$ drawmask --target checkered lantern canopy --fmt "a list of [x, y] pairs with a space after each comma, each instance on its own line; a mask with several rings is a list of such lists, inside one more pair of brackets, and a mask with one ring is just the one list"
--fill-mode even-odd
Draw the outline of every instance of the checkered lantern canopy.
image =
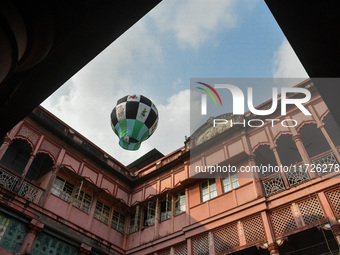
[[142, 95], [128, 95], [118, 100], [116, 105], [111, 114], [111, 124], [112, 128], [116, 134], [119, 138], [119, 145], [123, 148], [127, 150], [138, 150], [142, 142], [149, 138], [153, 133], [157, 127], [158, 119], [158, 113], [157, 109], [153, 103], [149, 99]]

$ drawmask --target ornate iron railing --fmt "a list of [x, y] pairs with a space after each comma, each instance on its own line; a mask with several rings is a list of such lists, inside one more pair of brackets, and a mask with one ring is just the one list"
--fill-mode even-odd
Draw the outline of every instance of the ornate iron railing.
[[278, 192], [285, 189], [286, 188], [281, 173], [278, 173], [273, 176], [268, 178], [264, 180], [262, 180], [262, 183], [265, 193], [266, 196], [277, 193]]
[[335, 156], [333, 152], [330, 152], [326, 154], [311, 160], [313, 165], [312, 167], [314, 172], [315, 172], [319, 175], [317, 176], [322, 176], [326, 174], [330, 173], [336, 170], [336, 168], [339, 173], [339, 163]]
[[43, 190], [38, 188], [33, 185], [29, 183], [24, 181], [21, 186], [18, 193], [21, 196], [35, 203], [38, 203], [43, 193]]
[[16, 176], [12, 174], [0, 167], [0, 185], [8, 189], [13, 191], [17, 183], [18, 183], [19, 177]]
[[[22, 184], [21, 184], [18, 192], [16, 193], [21, 196], [35, 203], [38, 203], [41, 197], [44, 192], [43, 190], [33, 185], [26, 181], [22, 181]], [[12, 191], [16, 192], [16, 187], [19, 183], [21, 179], [21, 178], [15, 175], [0, 167], [0, 186], [4, 186], [3, 187]]]
[[301, 165], [295, 166], [291, 168], [290, 169], [287, 173], [286, 171], [285, 173], [287, 180], [288, 183], [290, 187], [298, 185], [310, 179], [310, 177], [306, 168], [302, 163]]

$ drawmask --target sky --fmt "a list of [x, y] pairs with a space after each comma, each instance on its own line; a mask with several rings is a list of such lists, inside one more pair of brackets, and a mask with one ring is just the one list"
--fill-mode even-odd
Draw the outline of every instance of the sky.
[[[76, 74], [41, 104], [45, 108], [120, 162], [126, 165], [134, 161], [149, 151], [155, 148], [165, 155], [183, 146], [186, 136], [190, 136], [190, 78], [307, 78], [308, 76], [263, 0], [164, 0]], [[144, 141], [138, 151], [127, 151], [118, 146], [118, 138], [112, 130], [110, 123], [110, 115], [118, 99], [129, 94], [141, 94], [152, 100], [159, 112], [159, 123], [155, 132], [148, 140]]]

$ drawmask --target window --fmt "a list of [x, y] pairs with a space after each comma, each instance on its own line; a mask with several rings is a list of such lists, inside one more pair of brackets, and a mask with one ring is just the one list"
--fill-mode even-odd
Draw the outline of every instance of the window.
[[175, 215], [178, 215], [186, 211], [186, 202], [185, 193], [184, 191], [180, 193], [175, 196], [174, 206], [175, 208]]
[[59, 177], [57, 177], [55, 181], [51, 190], [51, 193], [55, 195], [68, 202], [69, 202], [73, 192], [74, 186], [65, 180]]
[[139, 206], [136, 207], [136, 212], [130, 216], [129, 233], [131, 233], [135, 232], [139, 230], [140, 223], [139, 216]]
[[110, 207], [99, 201], [97, 201], [94, 217], [99, 220], [106, 224], [110, 223], [109, 222], [110, 215], [111, 209]]
[[144, 226], [149, 226], [154, 225], [155, 221], [155, 218], [156, 204], [152, 202], [148, 202], [147, 207], [144, 211]]
[[85, 212], [88, 213], [90, 212], [90, 210], [92, 203], [92, 196], [91, 196], [83, 191], [79, 189], [77, 189], [75, 195], [74, 206], [75, 206]]
[[168, 194], [167, 193], [165, 200], [160, 203], [160, 221], [161, 221], [172, 218], [171, 217], [171, 196]]
[[223, 191], [224, 193], [229, 191], [240, 186], [239, 185], [237, 174], [236, 172], [234, 173], [230, 173], [229, 171], [227, 178], [221, 179], [222, 181]]
[[216, 186], [215, 179], [209, 179], [201, 184], [201, 194], [202, 202], [204, 202], [217, 196], [217, 191]]
[[[112, 219], [111, 227], [114, 229], [118, 230], [119, 232], [124, 233], [125, 231], [125, 216], [114, 210], [113, 214]], [[136, 231], [139, 229], [137, 228], [138, 229], [134, 231]]]

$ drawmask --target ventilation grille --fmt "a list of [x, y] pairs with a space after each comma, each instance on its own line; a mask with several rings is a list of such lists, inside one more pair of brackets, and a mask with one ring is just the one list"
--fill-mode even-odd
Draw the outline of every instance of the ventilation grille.
[[327, 193], [327, 196], [330, 202], [332, 208], [335, 215], [338, 216], [340, 215], [340, 188], [333, 190]]
[[270, 216], [274, 230], [276, 236], [278, 236], [295, 229], [297, 228], [297, 225], [294, 219], [294, 217], [290, 206], [288, 207], [282, 208], [278, 210], [272, 212]]
[[187, 244], [185, 243], [181, 243], [183, 244], [180, 244], [174, 247], [174, 255], [187, 255]]
[[316, 222], [322, 219], [324, 219], [324, 214], [320, 204], [317, 198], [316, 197], [297, 203], [297, 204], [299, 208], [305, 224], [308, 225], [312, 223]]
[[215, 253], [218, 253], [229, 250], [236, 247], [240, 246], [240, 243], [238, 230], [237, 223], [232, 224], [222, 229], [213, 232], [215, 248]]
[[208, 234], [207, 234], [200, 236], [194, 239], [193, 240], [193, 255], [209, 255], [209, 247]]
[[250, 243], [264, 239], [265, 239], [265, 237], [263, 225], [262, 220], [260, 215], [257, 216], [243, 221], [242, 220], [244, 231], [245, 236], [246, 240], [246, 243]]

